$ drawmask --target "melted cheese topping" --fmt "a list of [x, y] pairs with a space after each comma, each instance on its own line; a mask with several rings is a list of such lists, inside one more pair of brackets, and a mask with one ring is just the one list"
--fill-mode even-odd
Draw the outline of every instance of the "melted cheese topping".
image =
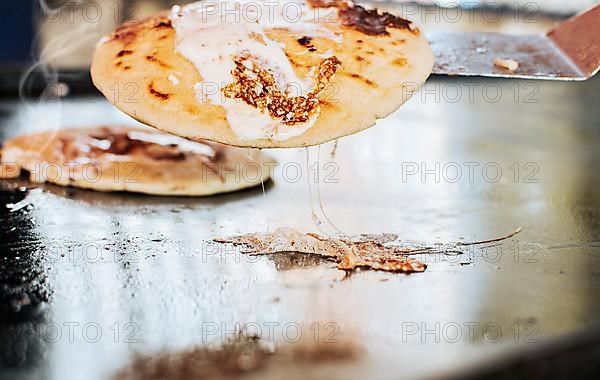
[[130, 139], [165, 146], [176, 146], [180, 151], [193, 153], [203, 155], [209, 157], [213, 157], [217, 154], [209, 145], [203, 144], [200, 142], [192, 141], [181, 138], [177, 136], [164, 134], [152, 133], [148, 133], [140, 131], [132, 131], [127, 134]]
[[206, 1], [189, 4], [183, 7], [174, 6], [171, 13], [171, 20], [176, 32], [176, 51], [192, 62], [200, 72], [204, 82], [196, 84], [194, 88], [198, 102], [211, 102], [225, 108], [228, 121], [235, 134], [242, 139], [268, 139], [280, 141], [301, 135], [315, 123], [318, 114], [313, 115], [307, 122], [290, 125], [272, 117], [267, 113], [240, 100], [225, 97], [222, 89], [235, 81], [232, 73], [240, 56], [249, 56], [263, 69], [270, 73], [283, 93], [288, 96], [305, 96], [313, 90], [313, 69], [306, 78], [298, 78], [280, 43], [270, 39], [264, 32], [269, 29], [280, 28], [297, 31], [303, 36], [322, 37], [340, 41], [339, 37], [330, 30], [319, 25], [318, 21], [330, 16], [335, 9], [311, 9], [304, 3], [294, 1], [286, 2], [236, 1], [226, 0], [224, 1]]

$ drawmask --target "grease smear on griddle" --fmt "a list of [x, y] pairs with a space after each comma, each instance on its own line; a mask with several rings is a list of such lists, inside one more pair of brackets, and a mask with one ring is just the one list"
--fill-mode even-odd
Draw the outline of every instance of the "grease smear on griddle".
[[6, 208], [11, 212], [16, 212], [33, 205], [37, 200], [39, 200], [43, 193], [43, 190], [40, 188], [36, 188], [28, 191], [27, 196], [22, 200], [16, 203], [10, 203], [6, 204]]
[[221, 344], [198, 346], [185, 351], [163, 353], [156, 355], [136, 358], [131, 364], [113, 376], [114, 380], [152, 380], [223, 379], [246, 378], [247, 375], [257, 373], [269, 378], [279, 378], [293, 370], [297, 372], [308, 366], [324, 365], [339, 362], [354, 362], [361, 359], [364, 349], [357, 341], [346, 334], [336, 334], [335, 340], [315, 339], [314, 336], [327, 336], [331, 331], [325, 330], [326, 323], [318, 323], [319, 329], [315, 334], [303, 334], [299, 341], [291, 342], [278, 342], [272, 337], [263, 338], [257, 335], [251, 335], [243, 329], [237, 332], [233, 337], [229, 337]]

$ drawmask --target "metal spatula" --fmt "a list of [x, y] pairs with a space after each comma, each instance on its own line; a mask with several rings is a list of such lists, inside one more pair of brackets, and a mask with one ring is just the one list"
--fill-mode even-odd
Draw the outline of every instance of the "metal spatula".
[[[600, 5], [572, 18], [545, 35], [517, 36], [489, 33], [453, 33], [435, 32], [427, 35], [431, 43], [436, 56], [436, 62], [433, 70], [433, 74], [469, 76], [581, 81], [592, 77], [600, 70]], [[495, 64], [498, 59], [516, 61], [519, 67], [512, 71]]]

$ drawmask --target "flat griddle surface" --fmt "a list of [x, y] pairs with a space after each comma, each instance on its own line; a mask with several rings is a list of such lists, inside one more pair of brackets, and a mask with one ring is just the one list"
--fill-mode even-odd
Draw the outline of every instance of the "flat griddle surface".
[[[217, 251], [208, 242], [213, 237], [285, 227], [316, 232], [308, 191], [305, 149], [273, 152], [280, 162], [272, 185], [223, 196], [196, 199], [101, 193], [48, 186], [25, 190], [26, 181], [3, 181], [0, 196], [0, 356], [4, 378], [105, 379], [138, 355], [177, 350], [216, 341], [238, 324], [275, 325], [275, 339], [284, 339], [282, 329], [297, 323], [307, 335], [311, 322], [331, 323], [358, 336], [367, 353], [361, 361], [315, 369], [313, 374], [333, 378], [412, 378], [476, 372], [480, 365], [499, 363], [522, 352], [539, 352], [554, 339], [592, 330], [600, 316], [600, 171], [600, 80], [579, 84], [435, 79], [403, 109], [367, 131], [340, 141], [335, 159], [330, 158], [331, 145], [320, 147], [321, 195], [327, 216], [346, 234], [394, 232], [406, 241], [428, 243], [479, 240], [501, 236], [521, 226], [524, 231], [512, 239], [484, 248], [467, 248], [463, 254], [420, 257], [430, 264], [426, 273], [407, 276], [378, 272], [359, 272], [347, 278], [328, 261], [284, 256], [249, 258], [232, 251]], [[60, 103], [4, 101], [0, 104], [2, 138], [56, 126], [80, 126], [130, 121], [101, 99], [67, 99]], [[25, 201], [21, 210], [11, 212], [5, 205]], [[456, 167], [463, 171], [457, 181]]]

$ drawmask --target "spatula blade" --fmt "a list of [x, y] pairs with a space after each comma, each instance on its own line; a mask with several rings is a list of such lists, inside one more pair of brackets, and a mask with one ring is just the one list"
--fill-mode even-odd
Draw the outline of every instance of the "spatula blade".
[[[590, 10], [569, 20], [546, 35], [517, 36], [489, 33], [455, 33], [435, 32], [427, 35], [432, 45], [436, 58], [433, 74], [534, 79], [563, 80], [586, 80], [595, 75], [600, 67], [600, 5]], [[518, 62], [518, 69], [512, 72], [495, 64], [497, 59], [512, 60]]]

